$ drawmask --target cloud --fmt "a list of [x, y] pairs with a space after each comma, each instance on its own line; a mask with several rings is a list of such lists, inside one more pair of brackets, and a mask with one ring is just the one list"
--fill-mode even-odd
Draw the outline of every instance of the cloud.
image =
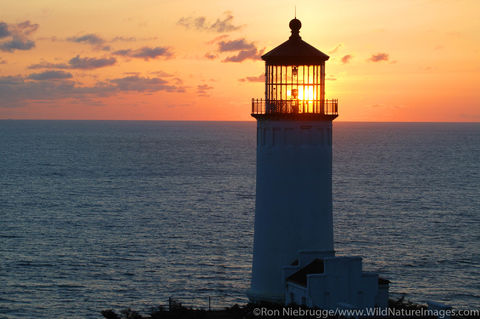
[[166, 80], [159, 78], [147, 78], [136, 75], [134, 76], [129, 76], [112, 80], [109, 82], [114, 84], [118, 90], [123, 91], [151, 92], [159, 91], [176, 92], [183, 92], [186, 90], [182, 87], [178, 87], [174, 85], [169, 84]]
[[68, 80], [54, 81], [25, 81], [28, 79], [18, 76], [7, 76], [3, 77], [0, 77], [0, 107], [20, 107], [32, 102], [49, 100], [53, 100], [61, 98], [65, 98], [69, 96], [74, 97], [75, 89], [73, 81]]
[[12, 40], [5, 42], [0, 44], [0, 50], [9, 52], [13, 52], [16, 50], [29, 50], [35, 47], [35, 42], [30, 40], [19, 38], [14, 36]]
[[40, 62], [42, 63], [33, 64], [28, 66], [28, 69], [67, 69], [71, 67], [68, 64], [64, 63], [58, 63]]
[[81, 58], [78, 54], [77, 56], [68, 61], [70, 68], [75, 69], [94, 69], [113, 65], [116, 63], [116, 59], [112, 57], [110, 58], [98, 58], [100, 59], [87, 57], [85, 58]]
[[152, 74], [163, 77], [171, 77], [174, 75], [172, 74], [161, 70], [159, 71], [152, 71], [148, 73], [151, 74]]
[[17, 76], [0, 76], [0, 88], [5, 85], [14, 85], [23, 82], [23, 80], [21, 77]]
[[82, 35], [70, 37], [65, 40], [77, 43], [83, 43], [91, 45], [93, 48], [105, 51], [110, 51], [111, 47], [108, 44], [116, 42], [134, 42], [138, 40], [141, 41], [147, 41], [156, 40], [158, 37], [149, 37], [143, 38], [131, 37], [117, 36], [110, 39], [106, 39], [94, 33], [91, 33]]
[[5, 39], [0, 42], [0, 51], [13, 52], [16, 50], [29, 50], [35, 47], [35, 42], [27, 38], [38, 29], [39, 25], [37, 24], [33, 24], [28, 20], [21, 23], [15, 24], [8, 24], [4, 22], [0, 22], [0, 39]]
[[67, 41], [79, 43], [86, 43], [92, 45], [99, 45], [105, 43], [105, 40], [95, 34], [86, 34], [84, 35], [67, 38]]
[[207, 53], [203, 56], [206, 58], [210, 60], [216, 59], [217, 57], [215, 54], [211, 53]]
[[330, 54], [333, 54], [337, 52], [342, 46], [342, 44], [338, 44], [335, 48], [327, 52]]
[[[70, 37], [65, 40], [67, 41], [91, 45], [94, 49], [106, 51], [112, 50], [109, 44], [117, 42], [126, 42], [145, 41], [149, 41], [156, 40], [158, 37], [147, 37], [143, 38], [131, 37], [117, 36], [110, 39], [106, 39], [94, 33], [90, 33], [82, 35]], [[127, 51], [125, 50], [119, 50], [122, 51]]]
[[128, 42], [132, 42], [138, 40], [134, 37], [128, 37], [118, 36], [114, 38], [110, 41], [115, 42], [119, 41]]
[[241, 51], [236, 55], [225, 58], [222, 62], [241, 62], [248, 59], [255, 60], [261, 59], [260, 58], [264, 50], [260, 51], [256, 49], [252, 49], [250, 50], [245, 50]]
[[210, 26], [210, 29], [212, 29], [217, 32], [228, 32], [237, 30], [241, 28], [241, 26], [236, 26], [232, 24], [233, 16], [229, 14], [224, 20], [217, 19], [215, 23]]
[[237, 39], [239, 40], [226, 41], [222, 41], [218, 43], [218, 50], [221, 52], [235, 51], [256, 49], [255, 45], [253, 43], [249, 43], [244, 39]]
[[368, 60], [368, 61], [375, 62], [388, 61], [389, 59], [389, 54], [385, 53], [379, 53], [377, 54], [373, 54]]
[[244, 82], [265, 82], [265, 73], [264, 75], [263, 73], [258, 76], [252, 76], [240, 79], [239, 80], [239, 81]]
[[88, 70], [100, 68], [113, 65], [116, 63], [116, 59], [112, 57], [108, 58], [92, 58], [88, 57], [82, 58], [78, 54], [77, 56], [69, 60], [68, 63], [51, 63], [45, 62], [31, 65], [27, 68], [32, 69], [40, 69], [44, 68], [53, 69], [77, 69]]
[[52, 80], [67, 79], [72, 78], [72, 74], [67, 72], [61, 71], [43, 71], [45, 72], [37, 73], [33, 73], [28, 76], [28, 79], [37, 80]]
[[22, 34], [27, 36], [31, 34], [37, 30], [39, 26], [38, 24], [33, 24], [28, 20], [18, 24], [14, 28], [17, 32], [21, 32]]
[[46, 41], [57, 42], [59, 39], [55, 36], [50, 36], [48, 37], [39, 37], [35, 39], [41, 41]]
[[205, 96], [203, 97], [209, 96], [208, 93], [214, 87], [207, 85], [209, 84], [203, 84], [201, 85], [197, 85], [197, 92], [198, 96]]
[[227, 57], [221, 62], [241, 62], [248, 59], [256, 60], [259, 59], [263, 52], [258, 50], [254, 44], [248, 42], [244, 39], [237, 39], [239, 40], [223, 41], [218, 42], [218, 52], [233, 52], [237, 51], [238, 53], [232, 56]]
[[73, 99], [73, 101], [89, 101], [93, 98], [106, 97], [118, 94], [124, 92], [156, 92], [160, 91], [173, 92], [185, 92], [185, 87], [174, 85], [163, 79], [156, 77], [150, 78], [136, 75], [106, 80], [95, 84], [91, 86], [80, 86], [75, 82], [69, 79], [62, 79], [56, 78], [37, 80], [31, 80], [30, 77], [25, 78], [18, 76], [8, 76], [0, 77], [0, 108], [11, 107], [21, 107], [32, 103], [49, 102], [58, 103], [59, 100]]
[[183, 17], [178, 20], [177, 24], [182, 26], [188, 29], [194, 29], [204, 31], [216, 32], [220, 33], [229, 32], [237, 30], [241, 28], [241, 26], [237, 26], [232, 24], [233, 19], [233, 15], [226, 13], [226, 17], [224, 19], [218, 18], [213, 23], [207, 21], [206, 17], [202, 16], [198, 17]]
[[0, 22], [0, 39], [6, 37], [10, 35], [10, 31], [8, 29], [8, 25], [4, 22]]
[[106, 40], [95, 34], [90, 33], [92, 34], [87, 34], [80, 36], [76, 36], [67, 38], [67, 41], [78, 43], [83, 43], [88, 44], [92, 46], [97, 49], [102, 49], [100, 50], [108, 51], [110, 50], [110, 46], [106, 45], [105, 46]]
[[348, 54], [348, 55], [343, 56], [341, 60], [343, 64], [345, 64], [349, 63], [352, 58], [352, 55]]
[[146, 62], [150, 59], [155, 59], [159, 57], [169, 58], [173, 56], [170, 48], [166, 47], [156, 47], [152, 48], [148, 47], [144, 47], [134, 50], [130, 49], [114, 51], [113, 54], [127, 57], [136, 58], [143, 58]]
[[224, 35], [220, 35], [207, 42], [206, 43], [206, 44], [211, 45], [216, 43], [221, 40], [230, 37], [226, 34], [222, 34]]

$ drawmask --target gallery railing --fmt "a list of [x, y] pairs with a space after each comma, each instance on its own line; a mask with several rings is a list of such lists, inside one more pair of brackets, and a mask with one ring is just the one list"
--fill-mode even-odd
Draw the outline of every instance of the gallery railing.
[[274, 100], [256, 99], [252, 99], [252, 114], [313, 114], [334, 115], [338, 115], [338, 99], [322, 100]]

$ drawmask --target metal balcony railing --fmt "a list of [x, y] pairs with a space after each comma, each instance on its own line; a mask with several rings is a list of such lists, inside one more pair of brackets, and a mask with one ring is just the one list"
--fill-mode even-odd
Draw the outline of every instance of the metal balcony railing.
[[252, 99], [252, 115], [257, 114], [270, 114], [274, 115], [279, 114], [313, 114], [338, 116], [338, 99], [322, 100], [274, 100], [256, 99]]

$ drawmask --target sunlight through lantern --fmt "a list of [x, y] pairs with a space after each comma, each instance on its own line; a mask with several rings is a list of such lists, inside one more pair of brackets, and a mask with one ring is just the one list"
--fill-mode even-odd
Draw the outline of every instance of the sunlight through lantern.
[[338, 115], [338, 100], [325, 100], [325, 63], [330, 57], [302, 40], [299, 34], [301, 23], [297, 18], [290, 21], [291, 36], [288, 40], [261, 57], [266, 62], [265, 75], [265, 99], [252, 99], [252, 115], [258, 119], [269, 115], [273, 115], [287, 118], [298, 117], [301, 113], [306, 116], [299, 116], [306, 119], [321, 118], [332, 120]]

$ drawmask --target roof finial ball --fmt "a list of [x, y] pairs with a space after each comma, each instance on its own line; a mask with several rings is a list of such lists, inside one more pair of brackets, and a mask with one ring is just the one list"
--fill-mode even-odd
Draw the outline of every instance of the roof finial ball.
[[292, 37], [299, 37], [299, 31], [301, 27], [302, 26], [301, 21], [296, 18], [295, 18], [291, 20], [289, 24], [290, 30], [291, 28]]

